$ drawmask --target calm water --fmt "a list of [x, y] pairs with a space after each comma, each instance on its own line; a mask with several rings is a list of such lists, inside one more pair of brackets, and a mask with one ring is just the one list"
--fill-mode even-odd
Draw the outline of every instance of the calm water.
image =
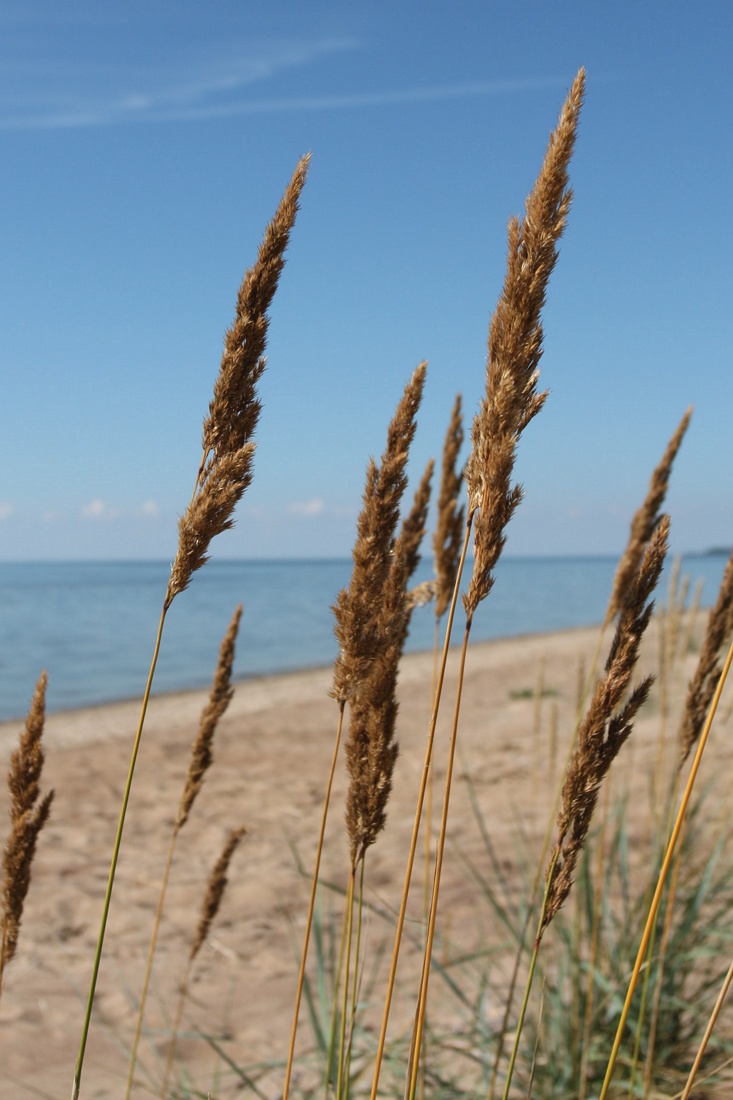
[[[0, 563], [0, 720], [25, 714], [39, 671], [46, 667], [49, 676], [48, 709], [55, 710], [138, 696], [143, 690], [169, 570], [167, 563]], [[169, 613], [156, 680], [157, 693], [209, 685], [221, 639], [237, 603], [245, 604], [234, 674], [241, 677], [331, 664], [336, 652], [330, 608], [338, 590], [349, 582], [351, 563], [347, 561], [211, 562], [195, 576], [190, 588], [176, 599]], [[473, 637], [485, 639], [592, 624], [603, 618], [615, 566], [615, 558], [506, 559], [499, 564], [496, 586], [474, 620]], [[682, 571], [704, 580], [703, 603], [713, 601], [726, 560], [722, 555], [685, 557]], [[415, 650], [432, 648], [434, 619], [431, 607], [416, 610], [408, 648]], [[661, 599], [667, 594], [662, 580]]]

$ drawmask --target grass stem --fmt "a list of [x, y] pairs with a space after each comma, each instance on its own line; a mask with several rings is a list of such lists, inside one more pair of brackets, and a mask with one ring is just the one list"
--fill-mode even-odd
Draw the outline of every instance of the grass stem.
[[142, 703], [140, 716], [133, 746], [112, 855], [90, 985], [83, 1024], [80, 1045], [74, 1072], [71, 1100], [78, 1100], [85, 1053], [104, 940], [112, 893], [131, 788], [153, 681], [159, 655], [168, 604], [164, 602], [159, 622], [155, 644]]
[[598, 1100], [604, 1100], [607, 1096], [641, 967], [645, 958], [661, 897], [683, 823], [714, 717], [733, 658], [733, 643], [731, 643], [709, 710], [699, 741], [664, 859], [642, 937], [611, 1052], [603, 1084]]

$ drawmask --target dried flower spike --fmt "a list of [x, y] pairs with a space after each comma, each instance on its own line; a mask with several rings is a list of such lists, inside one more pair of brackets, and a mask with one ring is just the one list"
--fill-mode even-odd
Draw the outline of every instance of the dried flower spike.
[[603, 677], [599, 680], [580, 728], [563, 787], [561, 807], [558, 816], [558, 838], [551, 858], [546, 902], [542, 928], [546, 928], [569, 894], [578, 857], [584, 846], [601, 785], [613, 761], [631, 732], [635, 715], [648, 696], [654, 677], [646, 677], [627, 697], [626, 693], [637, 661], [641, 642], [653, 610], [652, 594], [663, 568], [668, 542], [669, 518], [663, 515], [654, 531], [634, 582], [627, 590]]
[[452, 598], [462, 546], [465, 526], [465, 506], [459, 503], [459, 495], [463, 478], [463, 474], [458, 462], [464, 439], [462, 423], [462, 403], [460, 393], [456, 398], [444, 444], [436, 529], [433, 540], [435, 571], [435, 616], [439, 620], [447, 609]]
[[255, 443], [251, 440], [259, 418], [260, 404], [256, 396], [256, 385], [265, 367], [264, 353], [268, 324], [267, 314], [284, 264], [284, 255], [297, 212], [299, 197], [305, 181], [309, 160], [306, 155], [299, 163], [274, 217], [267, 229], [255, 265], [246, 273], [238, 295], [235, 321], [226, 335], [222, 362], [203, 430], [204, 455], [192, 500], [179, 522], [179, 545], [170, 576], [165, 602], [166, 609], [175, 597], [187, 587], [193, 574], [207, 561], [209, 544], [218, 534], [232, 527], [234, 509], [252, 480]]
[[673, 463], [688, 427], [693, 410], [689, 407], [670, 440], [659, 464], [652, 473], [646, 497], [632, 519], [627, 546], [618, 564], [606, 615], [607, 624], [617, 614], [621, 607], [628, 587], [634, 580], [645, 550], [659, 521], [661, 508], [665, 498]]
[[203, 784], [205, 775], [212, 762], [212, 742], [218, 724], [228, 707], [234, 693], [231, 681], [236, 641], [243, 608], [241, 604], [236, 608], [228, 629], [221, 643], [219, 658], [208, 701], [202, 712], [197, 736], [192, 747], [189, 769], [176, 820], [176, 829], [180, 830], [185, 823], [195, 800]]
[[733, 554], [731, 554], [725, 569], [714, 607], [710, 611], [705, 637], [695, 673], [690, 682], [680, 732], [680, 750], [679, 769], [683, 766], [693, 747], [699, 739], [722, 669], [720, 650], [729, 639], [733, 630]]
[[16, 951], [24, 904], [28, 889], [38, 836], [48, 819], [54, 792], [50, 792], [38, 802], [40, 791], [39, 785], [44, 759], [41, 741], [45, 718], [45, 698], [47, 679], [44, 671], [38, 681], [18, 749], [12, 754], [8, 779], [11, 803], [10, 808], [11, 829], [3, 857], [2, 939], [0, 946], [0, 987], [4, 968], [12, 959]]
[[525, 427], [541, 408], [547, 395], [537, 391], [543, 335], [541, 316], [548, 282], [557, 258], [557, 243], [564, 229], [572, 197], [568, 181], [568, 168], [575, 142], [585, 80], [582, 68], [576, 77], [552, 135], [540, 173], [526, 203], [524, 220], [513, 218], [509, 223], [507, 271], [501, 297], [490, 324], [486, 376], [486, 393], [472, 428], [472, 450], [465, 470], [469, 512], [475, 522], [475, 554], [473, 575], [464, 601], [469, 627], [479, 602], [487, 596], [494, 582], [493, 571], [505, 543], [505, 529], [522, 497], [521, 487], [511, 483], [517, 443]]
[[368, 464], [362, 508], [357, 525], [357, 535], [353, 551], [353, 567], [349, 588], [340, 592], [333, 607], [335, 622], [334, 630], [339, 646], [331, 694], [341, 705], [348, 701], [367, 676], [380, 647], [378, 612], [390, 571], [401, 498], [406, 486], [406, 468], [409, 450], [416, 428], [415, 419], [422, 395], [427, 364], [421, 363], [413, 373], [388, 429], [387, 442], [379, 468], [372, 458]]

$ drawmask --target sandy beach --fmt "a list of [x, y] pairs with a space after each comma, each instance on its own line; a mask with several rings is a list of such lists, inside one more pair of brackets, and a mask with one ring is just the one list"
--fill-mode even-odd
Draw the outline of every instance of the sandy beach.
[[[198, 1032], [214, 1035], [238, 1066], [282, 1060], [287, 1050], [299, 947], [309, 888], [296, 863], [311, 867], [338, 712], [328, 694], [330, 669], [267, 678], [241, 684], [216, 737], [214, 765], [179, 841], [152, 984], [135, 1096], [146, 1096], [160, 1079], [177, 987], [195, 927], [207, 877], [229, 829], [244, 824], [248, 832], [232, 864], [228, 891], [208, 942], [197, 959], [179, 1052], [189, 1078], [205, 1097], [235, 1095], [235, 1079]], [[60, 1098], [69, 1095], [113, 838], [140, 703], [127, 702], [49, 716], [45, 734], [47, 758], [42, 787], [56, 790], [51, 820], [41, 836], [16, 959], [7, 970], [0, 1009], [0, 1096]], [[596, 628], [478, 644], [469, 650], [458, 746], [458, 778], [452, 795], [449, 849], [441, 901], [442, 932], [468, 951], [492, 934], [489, 911], [467, 869], [467, 859], [488, 876], [490, 869], [464, 777], [469, 776], [483, 819], [509, 876], [515, 875], [516, 836], [520, 826], [531, 849], [543, 830], [573, 724], [581, 663], [588, 667], [599, 636]], [[85, 1066], [82, 1095], [100, 1100], [122, 1096], [147, 948], [172, 824], [206, 692], [194, 692], [152, 699], [128, 815]], [[398, 735], [401, 748], [385, 832], [369, 854], [368, 898], [387, 911], [397, 905], [430, 711], [433, 655], [417, 654], [403, 660]], [[342, 765], [336, 776], [323, 876], [338, 885], [345, 881], [346, 853], [342, 812], [345, 783]], [[659, 701], [654, 697], [618, 765], [624, 777], [643, 774], [642, 763], [658, 751]], [[438, 788], [444, 768], [455, 689], [456, 653], [451, 655], [436, 749]], [[731, 763], [723, 724], [710, 749], [715, 771]], [[18, 737], [18, 722], [0, 725], [0, 752], [4, 765]], [[695, 659], [690, 655], [673, 689], [681, 697]], [[276, 1070], [262, 1080], [263, 1095], [276, 1095], [280, 1076]], [[644, 660], [654, 667], [655, 623]], [[7, 791], [0, 791], [0, 821], [7, 822]], [[311, 1043], [308, 1020], [302, 1021], [303, 1045]], [[541, 703], [534, 697], [540, 680], [544, 687]], [[419, 897], [410, 916], [419, 919]]]

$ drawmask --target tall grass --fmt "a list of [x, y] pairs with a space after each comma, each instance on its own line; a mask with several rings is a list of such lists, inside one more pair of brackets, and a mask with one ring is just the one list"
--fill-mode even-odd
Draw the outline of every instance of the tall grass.
[[[405, 505], [408, 459], [428, 374], [424, 362], [413, 372], [396, 407], [380, 462], [369, 460], [349, 583], [333, 607], [338, 653], [333, 674], [335, 743], [330, 774], [325, 777], [320, 829], [294, 997], [290, 1045], [275, 1062], [225, 1049], [212, 1034], [203, 1035], [227, 1076], [207, 1094], [334, 1096], [511, 1097], [673, 1096], [679, 1091], [721, 987], [733, 948], [729, 830], [715, 834], [706, 799], [692, 789], [730, 661], [722, 656], [733, 632], [733, 557], [701, 640], [699, 660], [687, 686], [680, 685], [695, 627], [682, 631], [687, 605], [675, 588], [660, 626], [659, 687], [648, 661], [655, 589], [664, 566], [670, 521], [661, 511], [673, 464], [691, 417], [688, 410], [668, 445], [636, 517], [609, 596], [608, 611], [564, 736], [567, 754], [562, 776], [557, 776], [557, 711], [543, 745], [543, 700], [556, 692], [543, 662], [524, 701], [533, 751], [522, 765], [524, 793], [510, 832], [481, 803], [471, 766], [459, 769], [466, 725], [464, 695], [472, 690], [470, 635], [478, 605], [490, 597], [509, 524], [524, 495], [512, 474], [521, 437], [548, 398], [538, 387], [543, 341], [542, 311], [571, 204], [569, 170], [586, 82], [581, 70], [570, 89], [522, 217], [509, 221], [507, 274], [489, 329], [485, 383], [462, 472], [462, 399], [456, 399], [445, 440], [434, 545], [435, 580], [411, 589], [427, 521], [433, 465], [429, 463], [409, 506]], [[233, 524], [235, 507], [251, 480], [269, 308], [284, 261], [308, 168], [301, 160], [242, 286], [203, 431], [203, 454], [183, 516], [121, 804], [72, 1088], [73, 1100], [82, 1093], [82, 1073], [126, 815], [167, 612], [205, 564], [213, 538]], [[212, 733], [232, 698], [230, 679], [239, 608], [227, 633], [172, 831], [142, 991], [130, 1040], [126, 1095], [198, 1096], [178, 1055], [195, 962], [222, 904], [230, 860], [245, 828], [231, 830], [205, 890], [200, 922], [181, 958], [177, 1003], [164, 1039], [161, 1070], [139, 1073], [144, 1012], [176, 843], [211, 763]], [[414, 606], [435, 599], [436, 641], [423, 762], [416, 766], [413, 831], [404, 837], [403, 891], [381, 897], [372, 880], [373, 858], [389, 816], [399, 750], [401, 658]], [[11, 830], [5, 859], [0, 977], [16, 951], [34, 856], [53, 797], [39, 799], [44, 682], [42, 678], [11, 771]], [[452, 937], [442, 878], [452, 863], [477, 890], [475, 923], [483, 932], [470, 946]], [[651, 806], [640, 812], [639, 767], [618, 772], [649, 708], [661, 714], [659, 745], [642, 786], [652, 793]], [[451, 804], [457, 786], [473, 807], [482, 850], [469, 855], [452, 841]], [[345, 828], [329, 814], [344, 729]], [[728, 1056], [731, 1038], [718, 1026], [702, 1069]], [[434, 832], [431, 777], [438, 764], [444, 786]], [[332, 867], [344, 855], [337, 886], [322, 871], [325, 851]], [[454, 630], [462, 639], [454, 672], [447, 673]], [[425, 840], [421, 883], [415, 860], [422, 831]], [[415, 918], [409, 908], [416, 892], [424, 900]]]

